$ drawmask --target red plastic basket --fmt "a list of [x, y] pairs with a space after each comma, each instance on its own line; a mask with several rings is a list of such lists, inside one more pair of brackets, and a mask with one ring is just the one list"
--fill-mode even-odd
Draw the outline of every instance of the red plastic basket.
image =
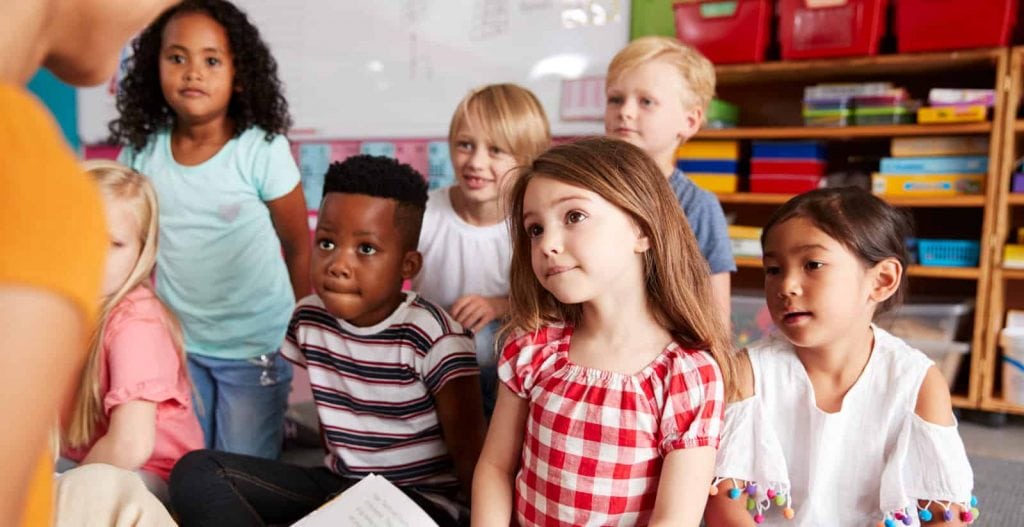
[[1002, 46], [1008, 44], [1013, 28], [1017, 11], [1018, 0], [898, 0], [896, 4], [896, 25], [897, 47], [900, 52], [914, 52]]
[[772, 7], [770, 0], [729, 0], [725, 1], [701, 1], [679, 2], [673, 4], [677, 37], [680, 41], [696, 48], [715, 64], [758, 62], [764, 61], [769, 38]]
[[885, 27], [886, 0], [779, 0], [779, 33], [782, 59], [799, 59], [871, 55], [878, 54], [879, 43]]

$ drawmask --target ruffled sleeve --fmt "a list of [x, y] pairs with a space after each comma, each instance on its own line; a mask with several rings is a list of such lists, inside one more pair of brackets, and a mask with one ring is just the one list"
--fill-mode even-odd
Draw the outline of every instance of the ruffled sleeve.
[[530, 333], [522, 332], [514, 334], [507, 340], [498, 363], [498, 377], [518, 397], [528, 399], [530, 393], [536, 385], [540, 374], [549, 374], [553, 372], [555, 359], [562, 347], [568, 348], [568, 338], [571, 333], [571, 327], [553, 326], [541, 328]]
[[729, 498], [747, 500], [747, 506], [757, 522], [763, 521], [765, 512], [774, 506], [780, 508], [785, 518], [792, 518], [794, 514], [790, 493], [791, 488], [786, 461], [777, 435], [765, 416], [760, 396], [756, 395], [727, 406], [725, 414], [725, 422], [715, 472], [716, 477], [711, 488], [712, 494], [717, 494], [719, 482], [731, 480], [733, 484], [729, 491]]
[[897, 441], [897, 446], [884, 468], [880, 490], [880, 503], [885, 520], [899, 520], [913, 511], [925, 521], [931, 518], [931, 513], [918, 506], [920, 501], [939, 504], [950, 519], [955, 513], [951, 507], [955, 503], [962, 507], [961, 520], [971, 522], [977, 516], [976, 501], [972, 496], [973, 482], [973, 473], [956, 425], [948, 426], [938, 425], [926, 421], [911, 412], [904, 423]]
[[662, 457], [674, 450], [709, 446], [718, 449], [723, 425], [725, 398], [721, 372], [713, 357], [706, 351], [685, 351], [677, 347], [670, 355], [664, 382], [664, 403], [661, 416], [659, 449]]
[[109, 373], [109, 387], [103, 399], [104, 412], [108, 416], [113, 408], [126, 402], [140, 400], [158, 403], [173, 402], [184, 407], [190, 403], [190, 394], [183, 390], [179, 380], [183, 374], [180, 354], [163, 317], [154, 301], [141, 301], [139, 310], [132, 309], [121, 316], [111, 318], [104, 341], [107, 352], [107, 366]]

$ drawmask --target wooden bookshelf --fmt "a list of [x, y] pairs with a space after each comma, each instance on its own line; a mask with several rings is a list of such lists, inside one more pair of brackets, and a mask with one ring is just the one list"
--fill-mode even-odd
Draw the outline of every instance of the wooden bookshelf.
[[[943, 267], [912, 265], [907, 268], [908, 276], [915, 277], [944, 278], [964, 280], [977, 280], [981, 273], [980, 269], [976, 267]], [[735, 261], [738, 268], [761, 268], [763, 264], [761, 258], [753, 257], [736, 257]]]
[[[1006, 410], [1007, 404], [994, 402], [995, 341], [1004, 311], [1002, 300], [1004, 285], [1024, 280], [1024, 272], [998, 269], [1003, 243], [1008, 238], [1007, 216], [1012, 207], [1024, 207], [1024, 195], [1007, 197], [1009, 164], [1024, 153], [1014, 151], [1018, 139], [1024, 146], [1024, 118], [1017, 119], [1017, 103], [1024, 91], [1024, 51], [997, 48], [976, 50], [719, 66], [716, 70], [719, 97], [740, 106], [739, 128], [702, 130], [695, 138], [713, 140], [821, 140], [829, 143], [830, 169], [838, 163], [850, 162], [852, 171], [870, 170], [853, 164], [856, 156], [887, 154], [888, 140], [895, 137], [982, 136], [989, 138], [989, 169], [983, 195], [920, 198], [900, 196], [882, 196], [887, 202], [910, 211], [916, 220], [920, 237], [929, 237], [949, 231], [959, 237], [980, 240], [982, 249], [977, 268], [909, 266], [907, 274], [922, 279], [925, 290], [940, 295], [947, 290], [962, 291], [964, 295], [972, 295], [975, 307], [970, 340], [972, 352], [963, 367], [969, 369], [968, 386], [958, 386], [953, 400], [956, 407]], [[996, 101], [989, 121], [973, 123], [880, 125], [876, 126], [805, 127], [801, 115], [804, 87], [820, 83], [886, 81], [906, 88], [913, 98], [922, 99], [933, 86], [995, 89]], [[740, 225], [762, 225], [773, 209], [793, 197], [786, 194], [756, 194], [742, 192], [717, 196], [723, 207]], [[760, 258], [736, 258], [741, 272], [734, 274], [734, 288], [756, 287], [760, 280], [755, 270], [761, 268]], [[1017, 220], [1024, 226], [1024, 210], [1016, 209]]]
[[[960, 208], [981, 207], [985, 206], [985, 196], [979, 195], [972, 195], [968, 196], [928, 197], [878, 196], [895, 206], [906, 207], [956, 207]], [[789, 194], [736, 193], [730, 194], [717, 194], [719, 201], [724, 204], [748, 204], [781, 205], [794, 196]]]
[[895, 75], [911, 75], [943, 73], [953, 70], [981, 70], [990, 69], [1005, 60], [1006, 48], [992, 48], [975, 50], [961, 50], [948, 52], [884, 55], [846, 58], [772, 62], [721, 66], [716, 68], [717, 85], [723, 86], [800, 81], [808, 84], [842, 77], [854, 80]]
[[934, 136], [980, 134], [989, 134], [992, 130], [992, 122], [982, 122], [978, 123], [952, 124], [939, 125], [915, 124], [866, 126], [816, 127], [797, 126], [745, 127], [701, 130], [695, 139], [752, 139], [756, 140], [767, 139], [836, 139], [879, 138], [903, 136]]

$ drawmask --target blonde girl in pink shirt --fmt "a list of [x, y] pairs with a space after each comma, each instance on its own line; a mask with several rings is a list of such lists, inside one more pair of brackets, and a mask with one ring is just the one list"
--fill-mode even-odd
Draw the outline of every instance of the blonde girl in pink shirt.
[[80, 464], [103, 463], [137, 472], [156, 496], [166, 500], [166, 480], [172, 467], [182, 455], [203, 446], [202, 432], [193, 409], [192, 388], [188, 376], [177, 319], [154, 294], [150, 280], [157, 252], [158, 206], [153, 188], [147, 179], [136, 171], [112, 161], [90, 161], [85, 167], [99, 185], [104, 204], [110, 241], [102, 287], [103, 303], [100, 321], [92, 336], [87, 363], [82, 372], [72, 411], [62, 428], [62, 456]]

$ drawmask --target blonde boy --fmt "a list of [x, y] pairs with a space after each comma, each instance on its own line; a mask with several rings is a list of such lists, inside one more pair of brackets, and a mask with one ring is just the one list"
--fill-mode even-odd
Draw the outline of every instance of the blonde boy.
[[710, 268], [715, 298], [728, 321], [731, 273], [736, 270], [727, 230], [727, 224], [720, 204], [713, 194], [699, 188], [675, 166], [675, 153], [678, 147], [698, 132], [715, 89], [715, 71], [710, 61], [693, 48], [667, 37], [643, 37], [632, 42], [620, 51], [609, 64], [606, 82], [605, 130], [607, 135], [625, 140], [641, 148], [654, 159], [666, 177], [686, 215]]

